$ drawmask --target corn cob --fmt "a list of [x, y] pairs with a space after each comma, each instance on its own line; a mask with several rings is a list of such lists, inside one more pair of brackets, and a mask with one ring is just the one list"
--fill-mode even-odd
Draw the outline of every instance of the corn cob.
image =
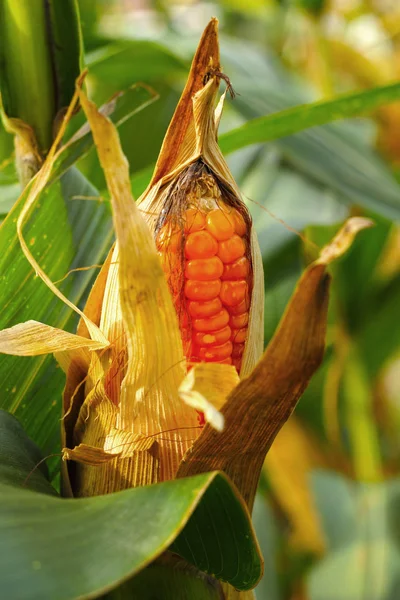
[[214, 362], [234, 365], [239, 373], [246, 340], [252, 287], [250, 241], [249, 234], [251, 223], [250, 217], [245, 206], [225, 188], [200, 160], [184, 172], [177, 182], [171, 195], [170, 210], [164, 210], [156, 227], [156, 245], [169, 285], [179, 319], [184, 352], [189, 367], [196, 362]]

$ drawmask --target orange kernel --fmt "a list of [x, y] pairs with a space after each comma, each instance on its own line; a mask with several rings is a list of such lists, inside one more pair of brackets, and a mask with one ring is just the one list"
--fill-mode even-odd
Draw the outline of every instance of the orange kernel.
[[216, 256], [200, 259], [195, 259], [187, 261], [185, 271], [186, 278], [204, 281], [208, 281], [220, 278], [223, 272], [224, 267], [222, 261]]
[[237, 281], [226, 281], [222, 282], [220, 293], [220, 297], [223, 304], [230, 307], [236, 306], [244, 300], [247, 294], [248, 287], [246, 281], [242, 280]]
[[214, 315], [219, 312], [222, 308], [222, 303], [219, 297], [214, 298], [214, 299], [204, 302], [189, 301], [188, 306], [189, 314], [193, 317], [198, 318], [205, 317], [209, 317]]
[[223, 360], [231, 356], [232, 348], [232, 342], [228, 341], [223, 344], [218, 346], [204, 347], [200, 347], [198, 350], [199, 357], [203, 360], [211, 362], [212, 361], [216, 361]]
[[228, 326], [226, 326], [221, 329], [216, 331], [208, 332], [195, 332], [193, 340], [198, 346], [213, 346], [220, 345], [226, 342], [230, 339], [231, 335], [231, 328]]
[[225, 280], [245, 279], [248, 277], [250, 269], [250, 264], [248, 259], [246, 256], [242, 256], [242, 257], [229, 264], [226, 264], [225, 263], [223, 273], [220, 279]]
[[235, 344], [244, 343], [247, 337], [248, 327], [243, 327], [245, 328], [237, 329], [233, 329], [231, 338], [232, 340]]
[[213, 237], [220, 241], [227, 240], [232, 237], [235, 231], [235, 225], [232, 216], [227, 212], [218, 208], [219, 209], [212, 210], [207, 214], [206, 221], [206, 227], [209, 232], [213, 235]]
[[239, 315], [231, 315], [229, 323], [233, 329], [239, 329], [248, 325], [249, 316], [248, 312], [246, 312]]
[[227, 309], [222, 309], [219, 313], [207, 318], [198, 319], [194, 319], [192, 323], [193, 329], [203, 332], [212, 332], [220, 329], [228, 324], [229, 320], [229, 315]]
[[237, 234], [233, 234], [230, 238], [224, 241], [220, 241], [218, 245], [218, 255], [222, 262], [227, 263], [231, 263], [244, 256], [245, 252], [245, 245], [243, 239], [238, 236]]
[[204, 301], [211, 300], [219, 295], [221, 288], [221, 283], [220, 279], [212, 281], [187, 280], [184, 289], [185, 295], [189, 300]]
[[247, 226], [245, 221], [242, 215], [238, 210], [234, 210], [233, 213], [233, 218], [235, 226], [235, 233], [236, 233], [241, 237], [242, 237], [246, 234], [247, 230]]
[[234, 306], [230, 307], [230, 314], [233, 315], [240, 315], [249, 310], [250, 304], [249, 298], [247, 294], [244, 299], [238, 304]]
[[204, 229], [206, 223], [205, 214], [197, 208], [188, 208], [185, 213], [185, 224], [184, 229], [185, 233], [189, 233], [198, 231]]
[[216, 255], [218, 250], [218, 243], [212, 235], [207, 230], [203, 230], [188, 234], [186, 239], [185, 248], [185, 254], [188, 259], [208, 258]]

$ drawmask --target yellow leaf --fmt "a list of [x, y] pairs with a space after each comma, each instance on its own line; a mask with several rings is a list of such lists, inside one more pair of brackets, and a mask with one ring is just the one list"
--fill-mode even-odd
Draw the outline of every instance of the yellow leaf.
[[101, 341], [93, 341], [89, 339], [31, 320], [0, 331], [0, 353], [22, 356], [34, 356], [57, 352], [64, 352], [73, 351], [82, 348], [86, 348], [90, 350], [97, 350], [106, 347], [108, 344]]
[[234, 388], [239, 382], [239, 377], [234, 366], [214, 363], [200, 363], [191, 369], [179, 387], [179, 394], [183, 401], [197, 410], [203, 412], [206, 421], [218, 431], [222, 431], [224, 426], [224, 419], [219, 410], [224, 404], [228, 396]]

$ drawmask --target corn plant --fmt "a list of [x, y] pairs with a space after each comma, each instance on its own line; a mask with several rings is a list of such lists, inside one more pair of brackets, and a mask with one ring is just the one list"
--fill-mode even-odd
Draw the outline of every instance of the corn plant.
[[[2, 302], [0, 339], [2, 396], [0, 419], [0, 543], [3, 559], [0, 569], [3, 594], [10, 599], [140, 598], [251, 599], [263, 573], [263, 558], [251, 518], [260, 479], [268, 466], [269, 449], [324, 359], [331, 283], [351, 246], [367, 244], [375, 221], [361, 211], [343, 220], [319, 241], [316, 231], [305, 232], [304, 239], [309, 258], [273, 334], [265, 345], [264, 313], [269, 274], [263, 267], [263, 239], [223, 154], [281, 138], [323, 123], [364, 113], [400, 97], [399, 83], [251, 118], [217, 139], [226, 96], [234, 84], [221, 64], [218, 21], [213, 17], [204, 30], [190, 67], [184, 66], [186, 80], [152, 170], [135, 203], [131, 188], [136, 186], [135, 164], [129, 165], [118, 134], [128, 122], [157, 107], [157, 89], [136, 80], [100, 108], [90, 96], [96, 64], [85, 70], [78, 7], [72, 0], [0, 0], [2, 117], [5, 129], [13, 136], [15, 151], [2, 170], [19, 181], [19, 196], [0, 227]], [[344, 381], [351, 395], [355, 383], [362, 386], [357, 350], [348, 341], [349, 372]], [[387, 212], [398, 210], [398, 189], [394, 181], [386, 195]], [[86, 175], [88, 155], [95, 161], [95, 178], [105, 183], [101, 193]], [[378, 482], [380, 465], [373, 458], [368, 462], [370, 479]], [[364, 430], [370, 451], [378, 441], [367, 425]], [[161, 53], [170, 72], [171, 54], [151, 46], [152, 51]]]

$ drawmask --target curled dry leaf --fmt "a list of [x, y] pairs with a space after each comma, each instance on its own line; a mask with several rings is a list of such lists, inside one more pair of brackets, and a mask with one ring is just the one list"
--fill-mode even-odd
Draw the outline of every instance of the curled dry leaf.
[[233, 366], [210, 363], [200, 363], [192, 368], [182, 382], [179, 388], [179, 394], [182, 400], [197, 410], [204, 413], [206, 422], [210, 423], [217, 431], [222, 431], [224, 427], [224, 420], [222, 415], [219, 411], [225, 402], [228, 395], [240, 381], [236, 370]]
[[100, 349], [104, 347], [104, 343], [87, 339], [41, 323], [32, 320], [24, 323], [18, 324], [10, 328], [0, 331], [0, 353], [22, 356], [34, 356], [52, 353], [60, 353], [69, 354], [79, 349], [87, 348], [89, 350]]

